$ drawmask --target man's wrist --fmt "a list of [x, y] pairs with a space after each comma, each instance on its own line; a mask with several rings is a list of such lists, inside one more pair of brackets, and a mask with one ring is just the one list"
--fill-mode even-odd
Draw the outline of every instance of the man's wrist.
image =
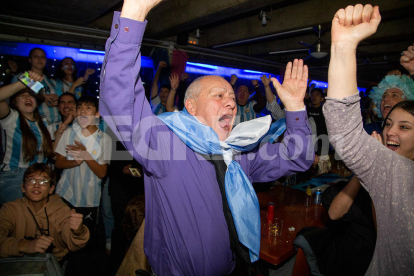
[[298, 104], [300, 103], [296, 104], [285, 105], [285, 110], [288, 111], [300, 111], [305, 110], [305, 106], [304, 103], [302, 103]]

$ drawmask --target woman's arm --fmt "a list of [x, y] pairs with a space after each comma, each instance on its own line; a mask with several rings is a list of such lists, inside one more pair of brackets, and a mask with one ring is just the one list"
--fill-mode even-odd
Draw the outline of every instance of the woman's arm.
[[344, 188], [336, 195], [331, 204], [328, 211], [329, 216], [333, 220], [337, 220], [341, 218], [348, 212], [356, 197], [359, 191], [361, 186], [357, 177], [355, 175]]
[[358, 92], [356, 78], [356, 49], [359, 42], [375, 33], [380, 22], [381, 18], [378, 7], [373, 7], [370, 5], [363, 6], [359, 4], [355, 6], [349, 6], [345, 9], [338, 10], [333, 19], [331, 33], [332, 37], [331, 56], [328, 74], [328, 82], [329, 86], [328, 93], [328, 97], [332, 98], [341, 99], [345, 97], [353, 95]]

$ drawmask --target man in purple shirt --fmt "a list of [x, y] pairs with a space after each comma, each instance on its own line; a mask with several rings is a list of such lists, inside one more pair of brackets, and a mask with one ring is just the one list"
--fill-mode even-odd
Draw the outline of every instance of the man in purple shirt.
[[[152, 112], [139, 76], [140, 64], [140, 47], [146, 25], [145, 18], [150, 9], [162, 0], [130, 0], [124, 2], [122, 13], [115, 12], [110, 36], [106, 44], [106, 54], [102, 69], [100, 107], [101, 115], [138, 162], [142, 164], [145, 177], [146, 217], [144, 243], [144, 251], [155, 274], [160, 275], [229, 275], [235, 267], [235, 258], [230, 246], [229, 232], [223, 212], [223, 204], [214, 165], [188, 147], [157, 117]], [[283, 86], [277, 82], [279, 95], [286, 108], [286, 130], [284, 142], [275, 144], [266, 143], [248, 153], [240, 153], [235, 158], [251, 182], [265, 182], [308, 169], [314, 160], [314, 154], [308, 138], [311, 134], [303, 101], [306, 88], [307, 68], [302, 61], [295, 60], [294, 64], [289, 63]], [[208, 76], [201, 79], [187, 90], [185, 105], [188, 112], [203, 124], [211, 127], [217, 134], [220, 141], [224, 141], [231, 132], [237, 110], [233, 89], [228, 82], [217, 76]], [[288, 135], [295, 138], [287, 139]]]

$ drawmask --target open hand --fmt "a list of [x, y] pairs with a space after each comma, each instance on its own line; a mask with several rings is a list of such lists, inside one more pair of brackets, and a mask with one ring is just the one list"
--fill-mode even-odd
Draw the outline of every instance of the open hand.
[[353, 6], [349, 6], [344, 9], [338, 10], [333, 19], [331, 32], [332, 40], [332, 44], [345, 43], [356, 47], [359, 42], [375, 33], [381, 20], [378, 6], [373, 7], [369, 4], [363, 6], [360, 4]]
[[70, 229], [76, 234], [82, 234], [83, 230], [83, 215], [79, 213], [76, 213], [76, 212], [73, 208], [70, 213], [70, 222], [69, 220]]
[[403, 54], [400, 59], [400, 64], [408, 71], [410, 75], [413, 75], [414, 73], [414, 45], [410, 46], [409, 46], [406, 51], [403, 52]]
[[299, 110], [304, 108], [304, 97], [307, 89], [308, 69], [307, 65], [303, 65], [303, 60], [299, 60], [295, 59], [292, 66], [292, 62], [288, 62], [285, 72], [284, 80], [282, 86], [276, 78], [271, 78], [273, 84], [276, 89], [277, 93], [284, 105], [287, 111], [294, 111]]
[[169, 77], [171, 88], [172, 89], [176, 90], [178, 88], [180, 80], [177, 74], [171, 74], [171, 76]]
[[75, 145], [68, 145], [66, 146], [66, 150], [67, 150], [69, 155], [70, 155], [74, 158], [76, 163], [81, 162], [78, 164], [82, 163], [83, 160], [91, 160], [91, 156], [90, 155], [87, 151], [85, 146], [81, 143], [75, 140]]

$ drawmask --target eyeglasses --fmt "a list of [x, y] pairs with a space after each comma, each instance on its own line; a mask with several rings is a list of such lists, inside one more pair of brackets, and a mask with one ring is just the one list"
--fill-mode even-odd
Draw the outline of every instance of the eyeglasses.
[[51, 180], [47, 179], [37, 179], [31, 178], [33, 179], [28, 179], [26, 183], [27, 184], [30, 186], [37, 184], [41, 186], [45, 186], [50, 184], [48, 183], [51, 183]]

